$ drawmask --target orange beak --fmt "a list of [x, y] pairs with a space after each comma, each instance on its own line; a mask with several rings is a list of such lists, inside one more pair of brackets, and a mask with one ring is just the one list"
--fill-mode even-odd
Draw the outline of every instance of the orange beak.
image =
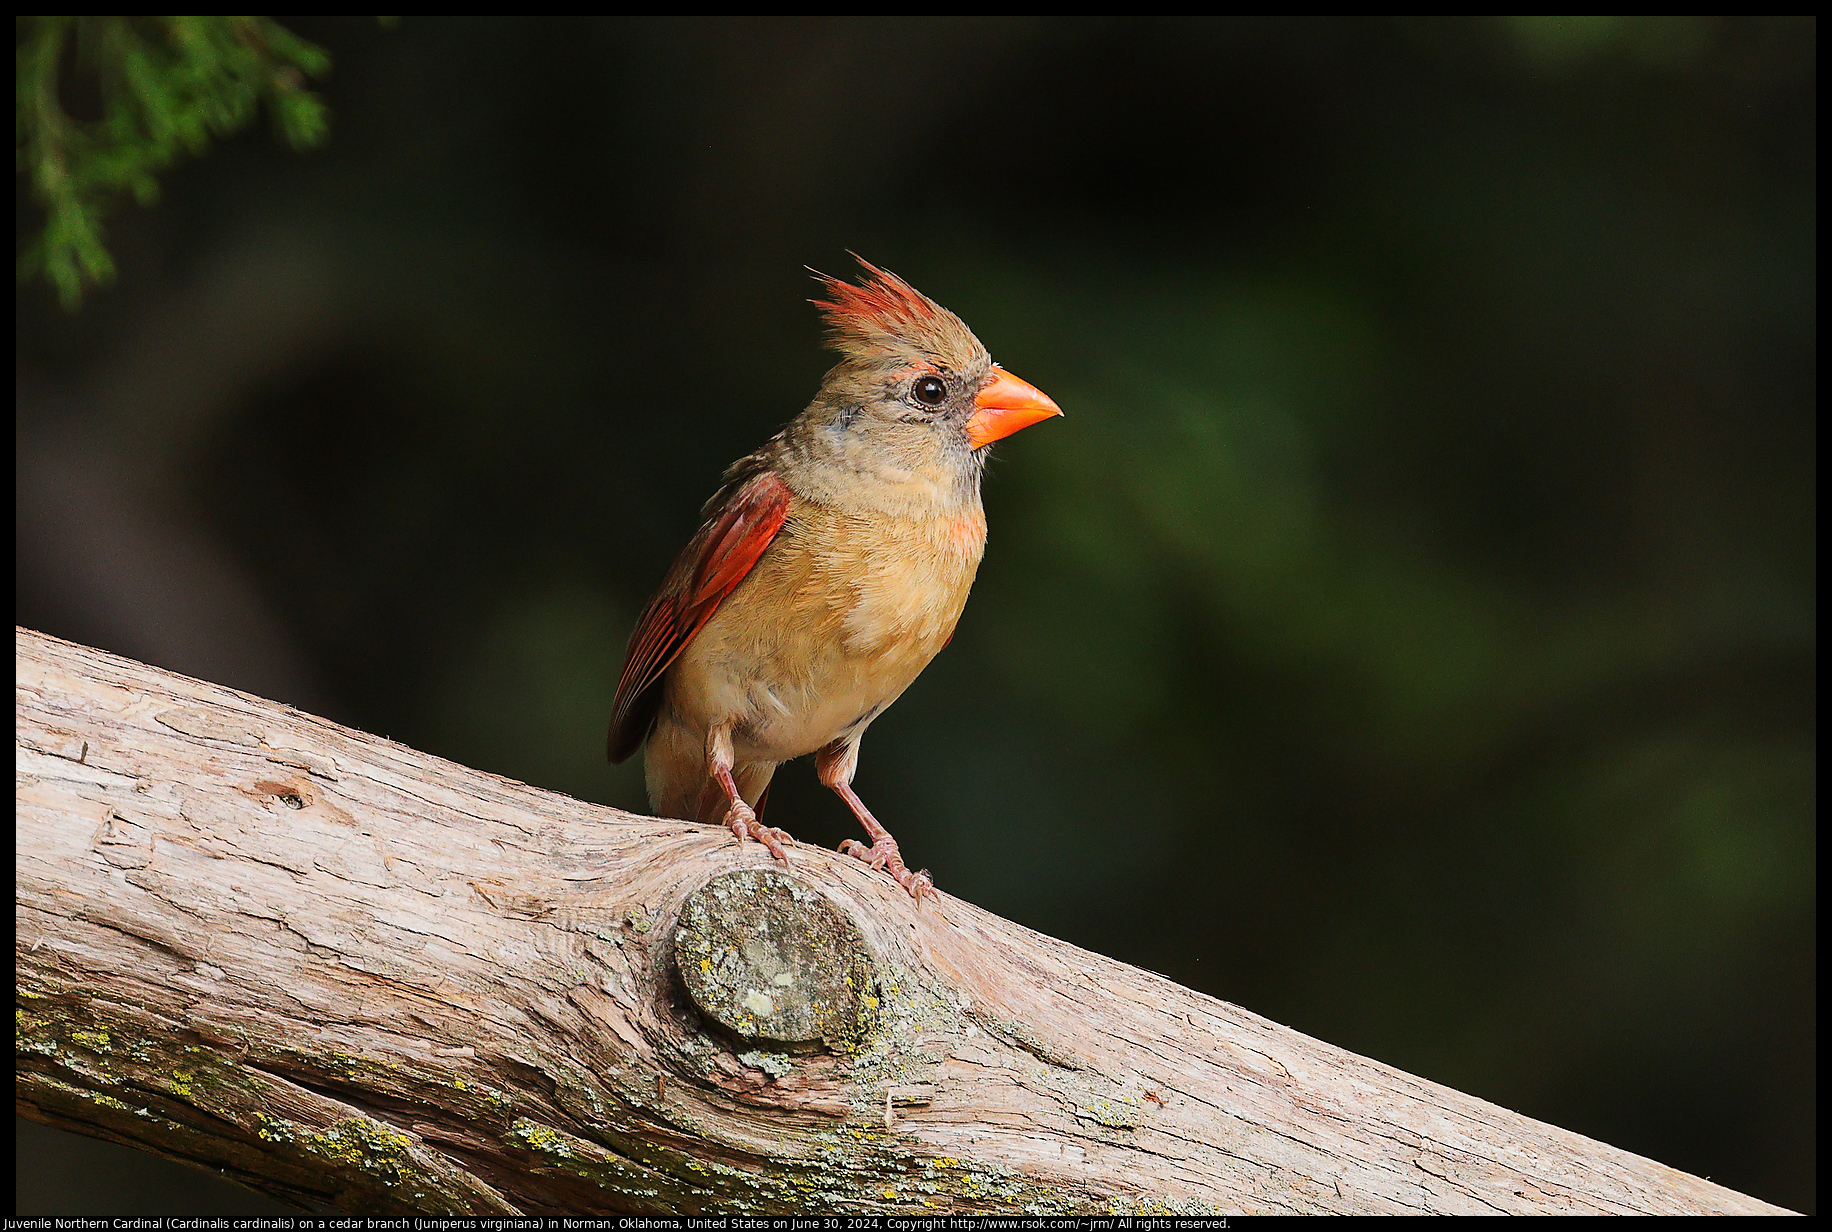
[[1054, 401], [1032, 385], [996, 366], [992, 370], [992, 378], [975, 399], [976, 412], [966, 422], [967, 436], [972, 447], [977, 449], [1043, 420], [1063, 413]]

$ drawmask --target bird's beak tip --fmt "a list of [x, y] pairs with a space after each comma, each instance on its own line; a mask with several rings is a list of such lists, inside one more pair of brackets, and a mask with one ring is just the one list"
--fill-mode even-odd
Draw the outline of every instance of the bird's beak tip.
[[970, 444], [977, 449], [1045, 419], [1064, 415], [1061, 409], [1047, 394], [1001, 368], [995, 366], [988, 382], [975, 399], [976, 410], [966, 424]]

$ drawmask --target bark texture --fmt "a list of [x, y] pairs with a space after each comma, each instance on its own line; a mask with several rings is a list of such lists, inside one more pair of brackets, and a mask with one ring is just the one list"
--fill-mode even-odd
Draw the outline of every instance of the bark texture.
[[449, 763], [272, 703], [24, 630], [17, 631], [17, 1100], [25, 1116], [211, 1168], [268, 1193], [360, 1213], [1209, 1212], [1780, 1212], [1779, 1208], [1337, 1049], [1148, 973], [1036, 934], [940, 893], [918, 906], [896, 884], [847, 857], [795, 845], [787, 874], [721, 829], [623, 814]]

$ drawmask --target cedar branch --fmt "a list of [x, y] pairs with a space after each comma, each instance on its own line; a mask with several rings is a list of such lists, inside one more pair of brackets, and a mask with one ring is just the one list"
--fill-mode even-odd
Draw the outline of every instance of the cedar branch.
[[[741, 903], [715, 875], [770, 867], [759, 849], [714, 828], [625, 814], [479, 772], [263, 700], [22, 629], [17, 630], [17, 1101], [24, 1116], [214, 1169], [272, 1195], [359, 1213], [1212, 1212], [1782, 1213], [1777, 1207], [1345, 1052], [1159, 977], [1039, 935], [939, 893], [921, 904], [855, 860], [797, 845], [795, 883], [750, 878], [778, 898]], [[828, 1015], [823, 1044], [750, 1039], [749, 993], [711, 1009], [738, 924], [810, 890], [832, 908], [828, 947], [861, 949], [807, 965], [805, 980], [866, 981], [856, 1017]], [[697, 955], [691, 995], [675, 971], [675, 932], [686, 903]]]

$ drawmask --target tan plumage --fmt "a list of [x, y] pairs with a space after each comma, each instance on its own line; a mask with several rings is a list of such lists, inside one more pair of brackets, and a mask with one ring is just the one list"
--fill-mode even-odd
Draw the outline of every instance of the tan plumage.
[[953, 635], [984, 550], [986, 525], [978, 488], [988, 443], [1059, 411], [1043, 394], [999, 369], [964, 324], [901, 280], [864, 262], [869, 277], [857, 287], [826, 278], [825, 311], [843, 361], [828, 373], [814, 402], [764, 447], [733, 466], [706, 511], [708, 520], [674, 565], [634, 631], [609, 735], [613, 761], [643, 744], [651, 805], [662, 815], [724, 822], [783, 858], [784, 832], [760, 825], [755, 815], [778, 763], [815, 752], [819, 777], [848, 803], [875, 843], [842, 846], [890, 873], [919, 898], [930, 882], [905, 868], [895, 842], [849, 788], [861, 737], [868, 724], [903, 692]]

